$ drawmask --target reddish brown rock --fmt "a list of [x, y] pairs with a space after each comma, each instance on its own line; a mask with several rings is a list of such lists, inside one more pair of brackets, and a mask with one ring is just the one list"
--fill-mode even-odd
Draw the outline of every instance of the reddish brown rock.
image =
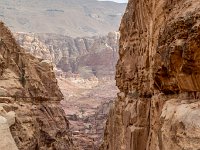
[[96, 76], [100, 78], [107, 76], [113, 77], [115, 72], [115, 65], [117, 61], [118, 57], [118, 46], [119, 34], [116, 32], [111, 32], [107, 34], [109, 35], [104, 36], [82, 37], [74, 38], [67, 36], [60, 35], [54, 34], [36, 34], [16, 33], [15, 36], [19, 44], [35, 56], [43, 59], [52, 61], [57, 68], [57, 74], [62, 71], [68, 74], [72, 73], [75, 74], [79, 74], [85, 78], [90, 78]]
[[200, 2], [197, 0], [154, 0], [150, 1], [146, 0], [130, 0], [122, 21], [120, 29], [121, 34], [120, 43], [120, 51], [119, 49], [120, 58], [117, 65], [116, 81], [120, 91], [114, 108], [111, 112], [107, 123], [107, 127], [105, 131], [104, 140], [101, 149], [106, 150], [166, 150], [171, 149], [175, 150], [190, 149], [198, 149], [200, 145], [198, 141], [200, 140], [199, 127], [199, 94], [199, 62], [200, 14]]
[[[61, 108], [59, 102], [64, 98], [58, 87], [53, 68], [48, 62], [40, 59], [37, 59], [33, 56], [25, 52], [25, 50], [19, 46], [17, 44], [10, 31], [6, 28], [2, 22], [0, 22], [0, 39], [1, 37], [0, 46], [0, 67], [1, 71], [0, 78], [0, 102], [2, 109], [5, 112], [0, 114], [1, 118], [5, 118], [3, 124], [7, 122], [10, 127], [10, 132], [12, 136], [16, 143], [10, 143], [14, 150], [15, 145], [21, 150], [28, 150], [26, 149], [35, 150], [40, 149], [49, 150], [54, 149], [59, 150], [74, 149], [73, 143], [71, 137], [69, 130], [69, 123], [65, 116], [64, 112]], [[14, 112], [14, 121], [10, 124], [9, 118], [7, 118], [7, 114]], [[8, 148], [3, 147], [4, 150], [9, 149], [9, 144], [3, 143], [4, 145], [8, 145]], [[9, 138], [9, 131], [7, 128], [5, 131]], [[13, 141], [10, 137], [7, 142]]]

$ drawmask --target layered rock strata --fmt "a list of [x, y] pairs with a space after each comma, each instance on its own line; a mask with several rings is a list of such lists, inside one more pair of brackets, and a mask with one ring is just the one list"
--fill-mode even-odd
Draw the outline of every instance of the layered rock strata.
[[53, 150], [51, 149], [59, 150], [74, 149], [69, 130], [69, 123], [65, 116], [64, 112], [60, 106], [60, 101], [64, 98], [58, 87], [53, 68], [48, 62], [41, 59], [38, 59], [31, 55], [25, 52], [26, 51], [17, 44], [10, 31], [6, 28], [2, 22], [0, 22], [0, 97], [0, 130], [1, 134], [0, 138], [5, 135], [5, 139], [0, 144], [0, 149], [8, 150], [12, 149], [13, 150], [17, 149], [24, 150], [30, 149], [31, 150]]
[[[118, 90], [116, 88], [114, 79], [115, 67], [118, 57], [118, 44], [119, 34], [116, 32], [111, 32], [104, 36], [99, 36], [76, 38], [54, 34], [36, 34], [16, 33], [15, 36], [19, 44], [29, 52], [38, 58], [43, 59], [54, 64], [54, 69], [56, 73], [60, 88], [64, 96], [64, 100], [62, 103], [67, 117], [71, 124], [70, 127], [73, 134], [73, 141], [76, 146], [77, 144], [79, 149], [97, 149], [102, 141], [104, 127], [108, 112], [103, 109], [110, 109], [106, 104], [113, 100]], [[102, 112], [99, 110], [102, 106]]]
[[35, 56], [52, 61], [55, 65], [57, 69], [57, 73], [58, 75], [62, 74], [68, 77], [72, 74], [79, 74], [81, 77], [88, 78], [96, 76], [96, 77], [101, 78], [107, 76], [114, 76], [115, 70], [115, 65], [117, 61], [118, 57], [118, 46], [119, 34], [116, 32], [111, 32], [107, 34], [109, 35], [104, 36], [82, 37], [74, 38], [67, 36], [60, 35], [54, 34], [34, 34], [16, 33], [15, 36], [19, 44], [30, 52]]
[[128, 6], [123, 18], [120, 29], [121, 34], [119, 51], [120, 57], [118, 61], [116, 76], [117, 85], [121, 92], [118, 95], [118, 99], [110, 113], [105, 132], [104, 142], [101, 148], [103, 150], [167, 150], [171, 149], [176, 150], [196, 150], [200, 148], [200, 132], [199, 123], [200, 118], [199, 114], [200, 108], [199, 94], [200, 88], [199, 79], [200, 75], [199, 70], [200, 42], [200, 2], [196, 0], [129, 0]]

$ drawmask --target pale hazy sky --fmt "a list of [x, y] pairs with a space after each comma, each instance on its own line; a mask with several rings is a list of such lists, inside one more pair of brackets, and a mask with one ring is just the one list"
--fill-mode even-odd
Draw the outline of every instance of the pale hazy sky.
[[98, 0], [101, 1], [112, 1], [120, 3], [127, 3], [129, 1], [127, 0]]

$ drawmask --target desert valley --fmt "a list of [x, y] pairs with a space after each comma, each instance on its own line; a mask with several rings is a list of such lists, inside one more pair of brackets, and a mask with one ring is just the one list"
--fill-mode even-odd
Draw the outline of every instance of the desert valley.
[[200, 144], [200, 92], [200, 74], [199, 70], [200, 38], [200, 0], [130, 0], [125, 2], [121, 0], [117, 1], [77, 0], [35, 0], [31, 1], [23, 0], [0, 0], [0, 119], [0, 150], [200, 150]]

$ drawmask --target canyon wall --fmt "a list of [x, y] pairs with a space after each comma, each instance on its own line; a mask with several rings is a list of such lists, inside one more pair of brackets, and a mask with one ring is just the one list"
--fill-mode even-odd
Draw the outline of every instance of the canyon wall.
[[78, 74], [84, 78], [88, 78], [96, 76], [96, 77], [101, 78], [107, 76], [113, 77], [115, 72], [115, 65], [117, 61], [118, 57], [118, 46], [119, 34], [116, 32], [111, 32], [107, 34], [109, 35], [103, 36], [83, 37], [73, 38], [69, 36], [65, 36], [56, 34], [36, 34], [16, 33], [15, 36], [19, 44], [33, 54], [33, 55], [43, 59], [47, 59], [53, 62], [58, 70], [56, 72], [60, 74], [64, 73], [68, 78], [72, 74]]
[[67, 117], [70, 122], [70, 127], [73, 134], [73, 142], [80, 149], [97, 149], [102, 141], [103, 133], [109, 107], [115, 97], [118, 90], [115, 84], [114, 76], [115, 72], [115, 64], [117, 63], [118, 55], [118, 47], [119, 33], [115, 32], [111, 32], [104, 36], [82, 37], [73, 38], [69, 36], [65, 36], [56, 34], [44, 34], [16, 33], [14, 34], [19, 44], [30, 53], [46, 62], [52, 63], [56, 74], [60, 89], [64, 96], [64, 99], [61, 103]]
[[0, 145], [0, 149], [25, 150], [29, 149], [32, 150], [53, 150], [51, 149], [59, 150], [74, 149], [69, 128], [69, 123], [65, 116], [64, 111], [61, 109], [60, 102], [63, 98], [63, 96], [59, 89], [53, 70], [53, 66], [48, 63], [48, 61], [36, 58], [28, 53], [17, 44], [10, 31], [6, 28], [2, 22], [0, 22], [0, 97], [0, 137], [1, 141]]
[[120, 30], [121, 35], [119, 45], [119, 51], [120, 57], [118, 61], [116, 76], [117, 85], [120, 90], [118, 94], [118, 99], [115, 103], [114, 107], [110, 112], [104, 135], [104, 141], [100, 149], [103, 150], [167, 150], [171, 149], [176, 150], [196, 150], [200, 148], [200, 115], [199, 117], [200, 107], [199, 95], [200, 87], [200, 74], [199, 70], [200, 52], [200, 2], [196, 0], [129, 0], [127, 8], [122, 20]]

